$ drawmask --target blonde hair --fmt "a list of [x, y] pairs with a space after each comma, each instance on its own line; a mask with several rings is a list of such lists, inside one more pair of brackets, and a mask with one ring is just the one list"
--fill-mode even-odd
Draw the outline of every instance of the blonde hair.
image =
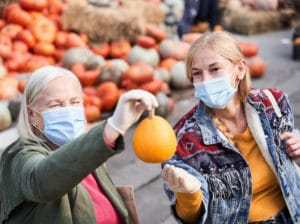
[[[192, 81], [192, 67], [195, 58], [197, 54], [201, 49], [205, 47], [209, 47], [220, 55], [229, 60], [233, 65], [237, 65], [244, 57], [240, 48], [237, 41], [232, 36], [232, 35], [225, 31], [218, 31], [216, 32], [206, 33], [199, 37], [191, 46], [187, 55], [186, 60], [186, 73], [188, 78]], [[242, 103], [245, 103], [249, 92], [251, 83], [250, 82], [250, 73], [248, 67], [244, 76], [240, 81], [237, 92]], [[223, 123], [221, 119], [212, 114], [211, 115], [212, 119], [217, 128], [223, 133], [228, 140], [230, 144], [234, 144], [234, 135], [230, 131], [228, 127]]]
[[36, 102], [40, 95], [40, 94], [45, 88], [49, 82], [57, 77], [63, 76], [67, 76], [73, 78], [77, 82], [80, 87], [81, 85], [77, 77], [70, 71], [61, 67], [55, 66], [45, 66], [38, 69], [31, 74], [27, 82], [21, 102], [21, 106], [17, 126], [19, 137], [36, 140], [42, 140], [33, 133], [29, 120], [28, 113], [28, 106], [33, 106]]

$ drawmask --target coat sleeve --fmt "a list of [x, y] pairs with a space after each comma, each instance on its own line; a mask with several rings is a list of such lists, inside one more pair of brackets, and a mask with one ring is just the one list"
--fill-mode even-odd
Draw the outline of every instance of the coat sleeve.
[[118, 139], [115, 149], [109, 148], [105, 143], [103, 137], [103, 131], [105, 122], [103, 122], [93, 128], [87, 133], [81, 136], [77, 139], [48, 154], [44, 153], [42, 147], [37, 148], [29, 147], [17, 154], [15, 166], [20, 170], [16, 174], [16, 183], [20, 186], [25, 199], [37, 202], [43, 202], [52, 201], [60, 197], [70, 191], [75, 186], [89, 173], [93, 171], [102, 164], [110, 157], [120, 152], [124, 148], [123, 139]]

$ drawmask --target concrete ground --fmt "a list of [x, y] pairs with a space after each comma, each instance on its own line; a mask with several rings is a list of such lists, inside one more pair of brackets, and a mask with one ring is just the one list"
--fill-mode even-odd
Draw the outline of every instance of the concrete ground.
[[[116, 185], [133, 185], [135, 190], [136, 204], [140, 218], [141, 224], [171, 224], [176, 223], [170, 213], [169, 202], [162, 188], [161, 169], [159, 164], [147, 164], [137, 159], [132, 150], [132, 146], [131, 142], [134, 127], [125, 134], [126, 151], [112, 158], [107, 162], [107, 166], [112, 178]], [[300, 128], [300, 61], [293, 61], [291, 58], [292, 46], [291, 42], [292, 30], [284, 30], [280, 31], [272, 32], [257, 35], [247, 36], [235, 35], [239, 39], [252, 41], [259, 45], [259, 56], [265, 60], [267, 67], [266, 73], [261, 79], [252, 80], [253, 87], [275, 87], [281, 89], [288, 94], [290, 101], [295, 113], [295, 121], [296, 127]], [[169, 123], [173, 124], [197, 102], [193, 97], [193, 89], [186, 89], [188, 90], [174, 91], [173, 95], [176, 100], [174, 112], [168, 116]], [[0, 151], [4, 148], [17, 137], [15, 128], [11, 128], [6, 131], [0, 133]]]

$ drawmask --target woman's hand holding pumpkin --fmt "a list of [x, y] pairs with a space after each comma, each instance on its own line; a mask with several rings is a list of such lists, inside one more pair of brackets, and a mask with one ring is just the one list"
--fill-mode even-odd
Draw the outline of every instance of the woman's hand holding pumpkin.
[[300, 157], [300, 138], [296, 133], [288, 132], [284, 132], [284, 133], [280, 135], [281, 140], [285, 140], [285, 148], [286, 152], [289, 156], [294, 158], [295, 159], [299, 159]]
[[176, 192], [189, 193], [193, 193], [199, 190], [200, 190], [201, 184], [199, 180], [197, 178], [190, 174], [188, 172], [181, 168], [176, 167], [172, 165], [165, 165], [162, 172], [162, 176], [163, 180], [169, 187], [172, 191]]
[[158, 103], [155, 96], [147, 91], [141, 90], [130, 90], [122, 95], [120, 98], [112, 117], [108, 118], [108, 125], [110, 126], [122, 135], [124, 135], [127, 130], [139, 119], [141, 115], [146, 109], [150, 110], [155, 107], [158, 107]]

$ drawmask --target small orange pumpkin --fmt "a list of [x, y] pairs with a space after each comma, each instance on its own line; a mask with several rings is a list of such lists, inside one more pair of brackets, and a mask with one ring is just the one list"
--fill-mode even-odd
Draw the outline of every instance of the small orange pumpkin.
[[110, 52], [110, 47], [109, 43], [105, 42], [97, 44], [92, 44], [91, 49], [95, 54], [100, 55], [105, 58], [107, 58], [109, 56]]
[[116, 105], [118, 101], [119, 97], [119, 89], [116, 83], [115, 83], [111, 81], [105, 81], [107, 82], [100, 83], [98, 87], [97, 88], [97, 93], [100, 98], [102, 102], [102, 110], [106, 112], [112, 111]]
[[149, 117], [146, 118], [141, 121], [136, 128], [134, 133], [132, 142], [134, 151], [137, 157], [143, 161], [149, 163], [160, 163], [167, 160], [175, 154], [177, 142], [176, 136], [170, 124], [162, 117], [154, 115], [154, 110], [152, 110]]
[[57, 30], [57, 28], [55, 24], [49, 19], [45, 17], [43, 17], [35, 21], [29, 26], [29, 29], [30, 31], [37, 41], [50, 43], [54, 42], [56, 36]]
[[136, 40], [136, 44], [142, 47], [147, 48], [153, 48], [157, 44], [156, 40], [152, 37], [145, 35], [140, 35], [138, 36], [137, 36]]
[[33, 48], [36, 42], [35, 38], [32, 33], [28, 30], [26, 29], [24, 29], [19, 32], [18, 33], [16, 37], [16, 40], [19, 40], [24, 42], [28, 47], [29, 48]]
[[159, 27], [152, 24], [146, 24], [146, 28], [145, 26], [146, 31], [146, 35], [148, 35], [154, 38], [159, 42], [167, 38], [167, 34], [166, 31], [165, 31]]
[[116, 40], [111, 43], [110, 52], [110, 56], [113, 58], [120, 58], [125, 57], [127, 56], [131, 49], [131, 45], [129, 41], [125, 40]]
[[19, 3], [22, 8], [27, 10], [30, 11], [41, 11], [46, 8], [47, 8], [48, 4], [47, 0], [20, 0]]
[[239, 41], [239, 43], [238, 44], [242, 52], [245, 57], [252, 57], [257, 56], [259, 50], [258, 46], [254, 43], [247, 41]]
[[154, 70], [152, 66], [142, 61], [138, 61], [130, 66], [125, 72], [124, 74], [124, 78], [127, 78], [133, 82], [137, 84], [140, 84], [149, 81], [153, 80], [154, 76]]
[[247, 59], [249, 70], [250, 70], [250, 74], [252, 78], [259, 78], [263, 76], [265, 74], [266, 70], [266, 65], [263, 59], [257, 56], [256, 57], [252, 57]]
[[37, 54], [47, 56], [51, 56], [55, 54], [56, 49], [54, 45], [55, 44], [44, 42], [39, 42], [34, 46], [33, 50], [35, 54]]

